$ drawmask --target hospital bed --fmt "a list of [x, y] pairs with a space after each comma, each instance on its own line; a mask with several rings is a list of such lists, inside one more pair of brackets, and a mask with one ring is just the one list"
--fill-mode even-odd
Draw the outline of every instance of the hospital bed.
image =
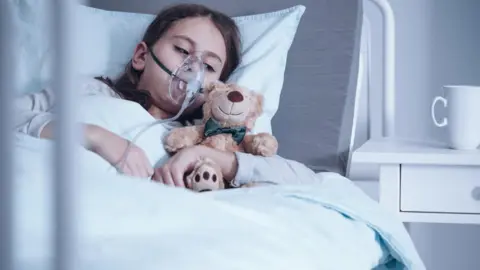
[[[1, 101], [1, 152], [3, 159], [1, 167], [1, 269], [97, 269], [413, 269], [425, 269], [403, 224], [363, 193], [349, 177], [351, 170], [351, 154], [355, 147], [372, 136], [394, 136], [394, 25], [392, 10], [386, 0], [258, 1], [253, 0], [237, 1], [202, 0], [196, 2], [220, 9], [236, 19], [244, 36], [243, 67], [230, 79], [264, 92], [267, 101], [265, 116], [260, 122], [258, 130], [272, 132], [279, 141], [281, 156], [301, 162], [316, 172], [319, 182], [313, 185], [281, 185], [198, 194], [116, 174], [107, 164], [78, 147], [77, 128], [70, 119], [96, 120], [89, 104], [79, 104], [74, 89], [75, 73], [116, 75], [126, 61], [131, 45], [124, 45], [126, 34], [135, 37], [161, 7], [179, 1], [90, 1], [90, 6], [70, 0], [50, 1], [51, 5], [38, 6], [44, 1], [26, 0], [2, 2]], [[34, 91], [44, 84], [43, 80], [52, 84], [62, 105], [58, 107], [59, 136], [55, 143], [9, 132], [14, 112], [11, 100], [18, 94]], [[363, 6], [374, 4], [383, 13], [382, 56], [371, 50], [373, 24]], [[371, 83], [378, 69], [382, 75], [383, 103], [374, 105], [382, 110], [372, 110]], [[136, 119], [120, 121], [112, 115], [109, 120], [100, 124], [126, 130]], [[163, 130], [159, 127], [152, 130], [139, 145], [147, 150]], [[369, 123], [361, 123], [358, 119], [362, 112], [368, 114]], [[155, 162], [163, 153], [159, 150], [148, 154]], [[259, 76], [255, 70], [267, 67], [272, 71]], [[371, 59], [383, 59], [382, 65], [373, 68]], [[10, 38], [14, 31], [17, 37], [27, 33], [23, 40]], [[35, 38], [45, 44], [32, 43]], [[125, 105], [125, 111], [136, 109]], [[52, 66], [57, 76], [51, 76]]]

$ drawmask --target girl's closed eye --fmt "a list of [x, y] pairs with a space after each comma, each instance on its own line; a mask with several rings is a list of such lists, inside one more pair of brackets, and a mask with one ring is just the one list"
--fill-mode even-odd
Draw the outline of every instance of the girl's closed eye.
[[[174, 47], [175, 51], [176, 51], [184, 55], [184, 56], [188, 56], [190, 54], [188, 50], [186, 50], [179, 46], [174, 45]], [[204, 65], [207, 71], [209, 72], [216, 73], [215, 68], [213, 68], [213, 66], [206, 63], [204, 63]]]
[[186, 50], [178, 46], [174, 46], [175, 50], [180, 53], [185, 55], [189, 55], [189, 52]]
[[206, 63], [204, 63], [205, 68], [210, 72], [215, 72], [215, 69], [210, 65]]

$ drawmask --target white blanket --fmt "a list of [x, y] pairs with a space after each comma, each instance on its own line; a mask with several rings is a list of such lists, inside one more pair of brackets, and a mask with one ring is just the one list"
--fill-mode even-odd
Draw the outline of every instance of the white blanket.
[[[315, 186], [274, 186], [197, 194], [181, 189], [171, 188], [141, 179], [134, 179], [85, 167], [83, 163], [77, 187], [78, 193], [77, 222], [79, 233], [77, 251], [78, 269], [139, 269], [143, 270], [156, 269], [194, 270], [199, 269], [219, 270], [236, 269], [260, 270], [273, 269], [300, 269], [304, 270], [331, 269], [351, 270], [372, 269], [425, 269], [401, 223], [382, 210], [348, 179], [332, 173], [319, 174], [323, 183]], [[48, 245], [50, 240], [49, 203], [51, 177], [50, 164], [50, 144], [46, 141], [17, 135], [15, 169], [16, 177], [16, 259], [20, 269], [30, 270], [47, 269], [51, 254]]]

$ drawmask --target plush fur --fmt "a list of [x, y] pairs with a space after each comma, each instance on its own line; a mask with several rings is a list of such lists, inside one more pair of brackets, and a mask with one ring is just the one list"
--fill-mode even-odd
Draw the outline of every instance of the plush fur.
[[[275, 137], [268, 133], [248, 134], [253, 128], [257, 119], [263, 113], [263, 96], [255, 92], [235, 84], [226, 84], [219, 82], [215, 82], [205, 88], [205, 103], [203, 106], [203, 122], [199, 125], [175, 128], [167, 135], [164, 141], [165, 148], [169, 153], [174, 153], [186, 147], [201, 144], [220, 150], [233, 152], [240, 151], [263, 156], [271, 156], [277, 153], [278, 143]], [[187, 187], [197, 191], [202, 191], [222, 189], [230, 184], [225, 183], [220, 169], [212, 160], [206, 159], [202, 159], [197, 162], [194, 170], [186, 177], [186, 181]], [[232, 135], [228, 133], [217, 134], [205, 137], [204, 133], [206, 125], [209, 120], [214, 120], [220, 128], [245, 128], [246, 134], [241, 142], [237, 143]]]

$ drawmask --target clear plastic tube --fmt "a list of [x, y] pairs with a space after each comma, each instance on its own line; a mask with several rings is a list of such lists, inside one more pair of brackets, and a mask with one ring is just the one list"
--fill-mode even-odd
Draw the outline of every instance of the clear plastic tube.
[[130, 141], [121, 159], [115, 166], [118, 171], [118, 166], [124, 163], [128, 155], [131, 148], [142, 134], [152, 127], [159, 124], [163, 124], [171, 122], [176, 121], [185, 110], [187, 108], [192, 104], [194, 100], [194, 96], [197, 94], [198, 90], [198, 84], [196, 83], [189, 83], [187, 87], [186, 95], [181, 107], [177, 114], [171, 118], [158, 120], [151, 123], [146, 126], [136, 134], [134, 138]]

